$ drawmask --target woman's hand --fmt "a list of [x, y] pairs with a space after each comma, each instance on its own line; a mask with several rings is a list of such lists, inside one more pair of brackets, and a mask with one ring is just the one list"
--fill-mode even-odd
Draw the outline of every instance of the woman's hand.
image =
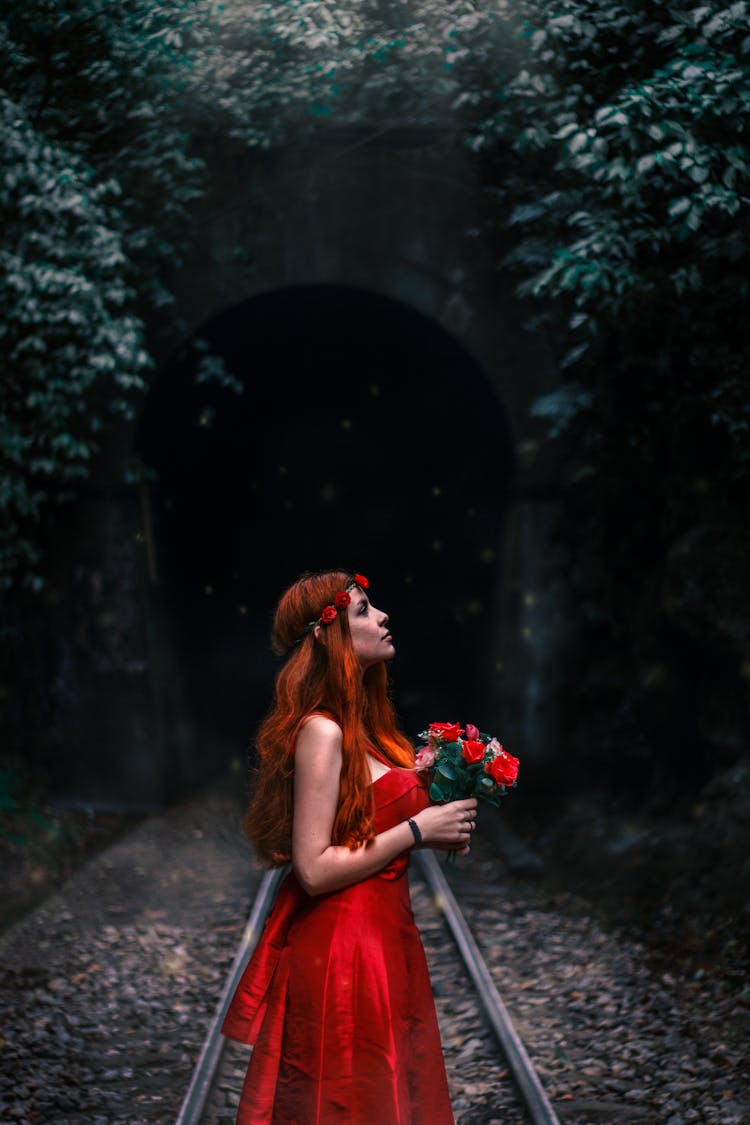
[[471, 835], [476, 825], [477, 800], [473, 797], [442, 804], [432, 805], [418, 813], [412, 818], [416, 823], [422, 836], [424, 845], [443, 850], [455, 851], [459, 855], [465, 855], [469, 853]]

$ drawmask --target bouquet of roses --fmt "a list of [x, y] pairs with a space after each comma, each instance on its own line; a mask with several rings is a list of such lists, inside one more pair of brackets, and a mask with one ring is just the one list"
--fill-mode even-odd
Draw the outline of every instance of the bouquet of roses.
[[462, 729], [458, 723], [431, 723], [428, 729], [418, 736], [425, 744], [419, 747], [416, 756], [415, 769], [430, 772], [429, 797], [436, 802], [446, 802], [475, 796], [497, 806], [508, 789], [516, 786], [519, 760], [505, 750], [495, 736], [480, 732], [474, 725], [468, 724]]

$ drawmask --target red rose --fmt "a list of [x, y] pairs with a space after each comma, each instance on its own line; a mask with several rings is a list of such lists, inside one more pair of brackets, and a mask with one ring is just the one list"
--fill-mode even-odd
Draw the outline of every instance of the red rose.
[[518, 776], [519, 760], [501, 748], [494, 759], [485, 765], [485, 772], [499, 785], [512, 785]]
[[458, 723], [431, 723], [429, 727], [430, 733], [435, 737], [448, 742], [457, 741], [462, 731]]
[[337, 616], [337, 609], [332, 605], [327, 605], [323, 610], [321, 614], [320, 619], [323, 624], [330, 624]]
[[461, 741], [462, 747], [462, 756], [470, 765], [481, 761], [484, 755], [485, 749], [485, 745], [481, 740], [473, 739]]
[[362, 589], [366, 591], [369, 587], [369, 580], [363, 575], [359, 574], [355, 574], [353, 579], [354, 583]]
[[350, 604], [351, 600], [349, 593], [343, 591], [336, 593], [335, 600], [335, 608], [345, 608]]

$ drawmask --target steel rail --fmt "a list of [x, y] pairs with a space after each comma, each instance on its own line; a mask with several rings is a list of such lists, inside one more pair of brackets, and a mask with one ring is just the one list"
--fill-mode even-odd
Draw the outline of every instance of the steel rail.
[[[561, 1125], [505, 1007], [460, 907], [433, 852], [420, 850], [413, 853], [416, 868], [430, 890], [434, 907], [443, 916], [505, 1056], [533, 1125]], [[240, 944], [206, 1035], [186, 1094], [175, 1125], [201, 1125], [224, 1048], [224, 1042], [220, 1029], [243, 969], [256, 944], [286, 868], [265, 873], [258, 889]]]
[[176, 1125], [198, 1125], [202, 1118], [224, 1047], [220, 1029], [245, 964], [255, 947], [260, 936], [264, 922], [271, 908], [281, 879], [286, 872], [286, 868], [276, 868], [265, 873], [258, 889], [245, 929], [219, 1001], [205, 1037], [189, 1086], [176, 1121]]
[[534, 1125], [561, 1125], [522, 1042], [502, 1001], [483, 957], [454, 895], [433, 852], [429, 851], [415, 851], [413, 856], [415, 863], [433, 895], [436, 908], [443, 914], [472, 981], [479, 995], [491, 1025], [499, 1041], [522, 1097], [528, 1109]]

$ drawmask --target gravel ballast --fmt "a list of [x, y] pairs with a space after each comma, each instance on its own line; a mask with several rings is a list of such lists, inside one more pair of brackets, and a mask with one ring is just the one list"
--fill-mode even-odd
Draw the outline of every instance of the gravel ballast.
[[[2, 935], [0, 1120], [35, 1125], [106, 1125], [174, 1122], [243, 927], [261, 873], [239, 829], [241, 810], [233, 796], [214, 792], [152, 817], [80, 869], [64, 888]], [[599, 917], [592, 905], [572, 894], [547, 891], [542, 882], [514, 877], [480, 836], [469, 857], [446, 869], [503, 997], [562, 1122], [574, 1125], [613, 1122], [636, 1125], [737, 1125], [750, 1119], [747, 1051], [748, 1012], [741, 989], [719, 970], [665, 966], [638, 936]], [[414, 881], [414, 906], [431, 968], [457, 1125], [522, 1125], [514, 1086], [423, 885]], [[230, 1116], [234, 1094], [227, 1088], [224, 1115]]]

